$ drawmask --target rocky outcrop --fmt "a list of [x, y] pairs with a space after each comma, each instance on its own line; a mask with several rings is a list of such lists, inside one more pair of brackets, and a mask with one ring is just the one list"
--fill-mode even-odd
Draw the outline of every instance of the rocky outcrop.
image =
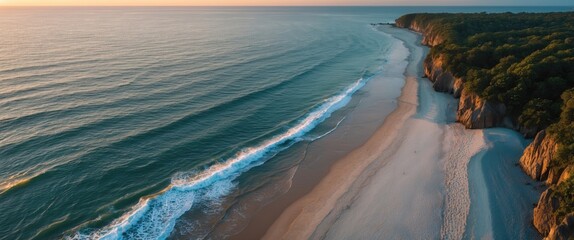
[[476, 94], [463, 90], [459, 102], [457, 113], [457, 121], [471, 129], [478, 129], [496, 127], [504, 127], [513, 128], [512, 121], [506, 116], [506, 108], [504, 104], [488, 101], [481, 98]]
[[[557, 142], [544, 131], [540, 131], [536, 136], [534, 140], [525, 150], [523, 155], [520, 160], [520, 165], [527, 174], [534, 179], [545, 182], [549, 186], [555, 186], [570, 178], [574, 173], [574, 166], [570, 166], [562, 170], [551, 167], [551, 162], [557, 152], [558, 146]], [[534, 210], [534, 218], [533, 222], [536, 229], [546, 237], [546, 239], [557, 240], [568, 239], [574, 235], [574, 212], [568, 215], [560, 222], [556, 214], [559, 204], [559, 200], [552, 196], [553, 191], [551, 187], [542, 194], [537, 205]]]
[[545, 239], [552, 240], [566, 240], [571, 239], [574, 235], [574, 213], [571, 213], [565, 217], [559, 225], [551, 229], [547, 238]]
[[[502, 103], [482, 99], [479, 95], [464, 90], [464, 79], [456, 77], [445, 68], [445, 59], [442, 55], [434, 56], [429, 55], [424, 62], [424, 73], [432, 83], [435, 91], [450, 93], [460, 100], [456, 116], [457, 121], [471, 129], [479, 129], [495, 127], [504, 127], [517, 130], [527, 137], [535, 137], [534, 141], [528, 146], [520, 160], [520, 166], [529, 176], [539, 181], [543, 181], [550, 186], [554, 186], [570, 178], [574, 173], [574, 165], [563, 169], [551, 168], [550, 163], [557, 151], [558, 145], [556, 141], [538, 128], [528, 128], [518, 125], [507, 113], [506, 106]], [[534, 210], [534, 218], [533, 222], [536, 229], [548, 239], [567, 239], [574, 236], [574, 213], [567, 215], [561, 222], [556, 215], [559, 205], [559, 200], [552, 196], [553, 190], [549, 189], [543, 192], [537, 205]], [[433, 47], [444, 42], [444, 38], [433, 28], [432, 24], [426, 24], [414, 21], [409, 21], [405, 23], [397, 22], [396, 26], [410, 29], [423, 34], [422, 44]]]
[[430, 24], [421, 23], [416, 21], [414, 21], [406, 23], [398, 21], [397, 20], [396, 25], [397, 27], [406, 28], [423, 34], [422, 44], [430, 46], [435, 46], [444, 42], [444, 38], [436, 31], [434, 25]]
[[429, 78], [433, 83], [433, 90], [441, 92], [446, 92], [452, 94], [455, 98], [459, 98], [461, 95], [463, 87], [463, 80], [460, 78], [455, 78], [449, 71], [445, 71], [443, 67], [443, 60], [442, 56], [435, 58], [428, 57], [424, 62], [424, 68], [425, 76]]
[[523, 170], [532, 178], [541, 181], [547, 181], [548, 184], [553, 184], [558, 182], [562, 178], [562, 173], [556, 172], [558, 170], [550, 170], [550, 163], [556, 153], [558, 147], [555, 140], [548, 136], [547, 135], [546, 131], [543, 130], [537, 134], [534, 140], [525, 150], [519, 162]]
[[[496, 127], [501, 127], [510, 128], [518, 131], [527, 137], [534, 137], [540, 129], [536, 128], [528, 128], [517, 125], [515, 120], [507, 114], [506, 106], [502, 103], [483, 99], [479, 96], [468, 91], [464, 92], [464, 79], [456, 77], [449, 71], [445, 67], [444, 57], [442, 55], [436, 56], [428, 55], [424, 62], [424, 68], [425, 76], [433, 83], [433, 87], [435, 91], [450, 93], [456, 98], [460, 98], [457, 114], [457, 120], [468, 128], [477, 129]], [[435, 29], [434, 25], [421, 23], [416, 21], [405, 22], [397, 21], [396, 26], [413, 30], [422, 34], [423, 36], [422, 44], [430, 46], [435, 46], [444, 42], [444, 38]]]
[[559, 180], [558, 178], [558, 182], [555, 184], [559, 184], [567, 180], [574, 175], [574, 166], [568, 166], [561, 174]]
[[441, 55], [437, 57], [427, 57], [424, 63], [424, 69], [425, 75], [433, 84], [434, 91], [445, 92], [452, 94], [455, 98], [460, 98], [457, 114], [457, 121], [460, 122], [468, 128], [475, 129], [498, 127], [503, 127], [514, 128], [511, 119], [506, 116], [506, 108], [503, 104], [490, 101], [484, 100], [477, 95], [464, 90], [463, 85], [463, 79], [454, 77], [452, 73], [444, 69], [444, 59]]
[[551, 229], [555, 228], [558, 224], [558, 219], [553, 214], [558, 208], [559, 204], [558, 200], [552, 197], [553, 190], [549, 189], [543, 192], [537, 205], [534, 209], [534, 216], [533, 223], [536, 229], [545, 236], [546, 236], [550, 233]]

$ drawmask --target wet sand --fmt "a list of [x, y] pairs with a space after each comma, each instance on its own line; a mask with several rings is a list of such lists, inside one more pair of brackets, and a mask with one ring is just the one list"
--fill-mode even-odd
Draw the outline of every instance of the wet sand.
[[[368, 140], [343, 157], [331, 163], [317, 161], [305, 167], [302, 174], [292, 180], [300, 182], [293, 185], [286, 197], [265, 207], [235, 239], [438, 239], [487, 238], [495, 236], [515, 236], [532, 237], [536, 235], [528, 222], [528, 206], [536, 194], [519, 182], [527, 180], [524, 174], [498, 164], [487, 164], [491, 158], [505, 158], [496, 162], [511, 163], [517, 159], [524, 145], [518, 144], [507, 144], [505, 152], [511, 151], [516, 154], [502, 157], [493, 146], [494, 142], [501, 141], [500, 145], [518, 137], [511, 130], [503, 131], [494, 138], [492, 133], [500, 130], [468, 130], [454, 121], [457, 103], [451, 95], [435, 92], [429, 80], [423, 78], [422, 63], [429, 49], [420, 45], [420, 34], [388, 26], [380, 26], [379, 30], [400, 40], [409, 53], [404, 71], [405, 84], [400, 94], [397, 107], [373, 133]], [[501, 197], [509, 192], [525, 197], [508, 201]], [[507, 179], [499, 183], [491, 179]], [[493, 176], [486, 176], [488, 171]], [[300, 184], [307, 181], [311, 184]]]
[[[397, 108], [367, 142], [336, 163], [326, 177], [312, 191], [285, 210], [266, 233], [263, 239], [313, 239], [322, 238], [343, 239], [351, 237], [358, 238], [381, 238], [384, 231], [386, 238], [393, 238], [393, 232], [385, 231], [392, 228], [397, 237], [433, 237], [427, 234], [439, 233], [440, 225], [442, 199], [441, 195], [442, 180], [440, 167], [435, 160], [441, 156], [440, 144], [436, 146], [425, 146], [424, 142], [435, 142], [441, 138], [441, 130], [436, 123], [420, 119], [421, 116], [432, 117], [442, 111], [424, 111], [438, 106], [427, 106], [421, 109], [419, 105], [419, 95], [422, 72], [422, 62], [428, 50], [419, 44], [420, 36], [414, 33], [386, 26], [380, 29], [400, 39], [409, 50], [408, 65], [404, 74], [406, 81]], [[414, 227], [407, 228], [399, 226], [409, 224]], [[415, 156], [425, 156], [421, 161]]]
[[[319, 183], [325, 181], [324, 177], [331, 174], [336, 169], [335, 165], [340, 165], [353, 171], [355, 175], [359, 175], [362, 167], [352, 166], [360, 162], [367, 163], [363, 160], [350, 162], [342, 161], [349, 158], [349, 153], [358, 148], [365, 147], [370, 141], [373, 146], [377, 144], [371, 140], [375, 131], [381, 136], [389, 134], [389, 130], [398, 127], [387, 122], [400, 122], [413, 114], [416, 108], [413, 102], [416, 98], [416, 79], [405, 82], [404, 71], [407, 65], [408, 51], [401, 42], [395, 39], [390, 56], [386, 61], [392, 65], [383, 66], [383, 72], [379, 74], [369, 81], [359, 94], [350, 105], [356, 105], [337, 129], [329, 135], [310, 144], [300, 165], [296, 167], [296, 174], [292, 177], [289, 190], [285, 193], [259, 209], [253, 214], [245, 228], [236, 234], [228, 238], [233, 239], [260, 239], [277, 219], [284, 213], [287, 208], [309, 193], [314, 192]], [[408, 94], [400, 89], [411, 89]], [[353, 177], [349, 175], [346, 181], [352, 181]], [[392, 38], [387, 33], [386, 37]], [[380, 149], [384, 146], [376, 146]], [[393, 138], [388, 138], [389, 142]], [[382, 129], [383, 124], [386, 128]]]

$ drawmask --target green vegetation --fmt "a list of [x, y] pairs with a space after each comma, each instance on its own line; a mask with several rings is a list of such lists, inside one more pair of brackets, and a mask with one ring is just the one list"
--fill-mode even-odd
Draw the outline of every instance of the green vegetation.
[[[428, 57], [434, 59], [439, 57], [443, 59], [445, 68], [455, 76], [465, 80], [465, 89], [474, 93], [487, 100], [500, 102], [505, 104], [511, 117], [522, 127], [537, 129], [547, 128], [549, 136], [556, 140], [558, 148], [555, 159], [551, 159], [551, 168], [559, 172], [574, 164], [574, 12], [567, 13], [512, 13], [490, 14], [483, 13], [471, 14], [409, 14], [397, 19], [397, 24], [404, 27], [415, 27], [425, 32], [427, 38], [443, 40], [440, 44], [433, 46]], [[554, 194], [560, 202], [559, 210], [555, 214], [560, 217], [574, 211], [574, 178], [571, 178], [554, 187]]]
[[568, 180], [560, 184], [554, 188], [553, 196], [559, 200], [559, 206], [558, 210], [554, 214], [561, 220], [565, 216], [570, 213], [574, 212], [574, 178], [569, 178]]
[[[569, 89], [561, 95], [563, 103], [562, 108], [562, 112], [560, 116], [560, 121], [551, 125], [548, 129], [548, 133], [558, 142], [558, 147], [555, 159], [551, 159], [551, 168], [557, 169], [557, 171], [562, 171], [568, 167], [574, 165], [574, 89]], [[561, 218], [570, 213], [574, 212], [574, 178], [571, 177], [567, 180], [554, 187], [554, 196], [560, 201], [559, 208], [555, 214], [561, 219]]]
[[560, 121], [552, 125], [548, 128], [548, 132], [554, 137], [559, 144], [557, 153], [555, 158], [552, 162], [552, 167], [562, 170], [570, 165], [574, 165], [574, 95], [574, 89], [571, 89], [564, 92], [562, 96], [563, 103], [561, 116], [560, 117]]
[[427, 35], [430, 34], [443, 40], [441, 44], [433, 47], [428, 57], [435, 58], [440, 55], [444, 60], [445, 68], [455, 76], [465, 78], [465, 88], [485, 99], [504, 103], [513, 119], [522, 127], [542, 129], [557, 121], [560, 115], [561, 95], [565, 90], [574, 87], [574, 13], [508, 13], [494, 14], [478, 13], [476, 14], [409, 14], [397, 19], [397, 23], [406, 26], [418, 25], [428, 30]]

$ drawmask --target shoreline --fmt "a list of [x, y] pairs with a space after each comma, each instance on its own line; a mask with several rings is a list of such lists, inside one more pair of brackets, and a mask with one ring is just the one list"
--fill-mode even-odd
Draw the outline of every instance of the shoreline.
[[[404, 71], [408, 63], [408, 49], [402, 47], [402, 43], [391, 36], [372, 29], [383, 37], [392, 39], [391, 47], [384, 66], [387, 70], [374, 76], [361, 91], [361, 96], [353, 99], [350, 105], [351, 112], [343, 118], [346, 118], [338, 128], [327, 136], [309, 144], [306, 148], [304, 159], [295, 169], [296, 173], [289, 179], [288, 189], [283, 195], [264, 205], [253, 214], [246, 226], [237, 232], [227, 236], [230, 239], [261, 239], [274, 222], [291, 206], [296, 202], [313, 191], [342, 159], [358, 148], [365, 145], [376, 131], [395, 113], [399, 105], [416, 103], [416, 101], [407, 104], [401, 96], [406, 85]], [[416, 85], [408, 86], [414, 90], [413, 94], [416, 95]], [[412, 82], [416, 84], [416, 80]]]
[[[531, 238], [536, 234], [528, 223], [528, 208], [535, 195], [527, 186], [517, 187], [516, 183], [527, 181], [526, 175], [511, 168], [517, 160], [516, 155], [523, 150], [524, 145], [515, 133], [498, 130], [470, 130], [455, 121], [456, 99], [448, 94], [435, 92], [430, 81], [423, 77], [423, 62], [430, 49], [420, 44], [422, 37], [419, 33], [384, 25], [378, 26], [378, 30], [400, 41], [409, 53], [403, 75], [405, 83], [401, 91], [396, 109], [389, 114], [366, 142], [332, 164], [325, 174], [320, 176], [320, 181], [305, 193], [293, 197], [288, 205], [285, 201], [282, 208], [269, 208], [273, 213], [265, 212], [254, 217], [251, 225], [262, 224], [232, 237], [232, 239], [250, 238], [275, 239], [347, 239], [351, 238], [428, 239], [457, 239], [477, 237], [509, 236], [518, 235]], [[513, 202], [504, 202], [504, 196], [508, 191], [524, 199], [515, 198]], [[501, 155], [495, 145], [503, 145], [514, 154]], [[488, 203], [493, 199], [503, 199], [493, 203]], [[491, 180], [499, 178], [502, 183]], [[503, 219], [510, 222], [499, 222]], [[494, 172], [487, 176], [486, 172]]]
[[266, 232], [263, 239], [305, 239], [322, 237], [336, 216], [347, 208], [348, 204], [341, 204], [349, 201], [361, 190], [361, 186], [374, 174], [367, 170], [379, 168], [387, 162], [376, 161], [382, 155], [390, 155], [394, 152], [384, 150], [391, 149], [401, 141], [395, 141], [406, 120], [416, 114], [417, 104], [418, 76], [422, 76], [422, 62], [426, 52], [417, 59], [413, 59], [412, 49], [409, 49], [408, 65], [405, 71], [405, 84], [398, 99], [398, 106], [385, 120], [384, 122], [369, 139], [366, 143], [335, 163], [329, 172], [311, 192], [299, 199], [285, 210]]

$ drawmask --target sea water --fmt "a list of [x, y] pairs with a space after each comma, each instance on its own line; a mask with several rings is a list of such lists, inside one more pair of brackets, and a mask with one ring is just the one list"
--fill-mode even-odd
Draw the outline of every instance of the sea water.
[[[390, 22], [401, 15], [409, 12], [549, 11], [562, 9], [518, 8], [368, 7], [250, 8], [178, 8], [156, 7], [102, 8], [0, 8], [0, 192], [0, 239], [46, 239], [61, 238], [146, 239], [179, 238], [174, 229], [200, 239], [218, 226], [223, 216], [242, 216], [241, 208], [227, 213], [233, 202], [248, 197], [259, 189], [286, 189], [288, 185], [276, 186], [275, 176], [289, 176], [299, 162], [282, 156], [296, 156], [305, 151], [298, 144], [315, 140], [333, 131], [348, 113], [349, 103], [370, 79], [388, 71], [385, 64], [396, 40], [375, 30], [369, 23]], [[391, 92], [400, 91], [400, 86], [392, 86]], [[238, 223], [232, 231], [242, 228]], [[261, 201], [272, 201], [272, 196]]]

